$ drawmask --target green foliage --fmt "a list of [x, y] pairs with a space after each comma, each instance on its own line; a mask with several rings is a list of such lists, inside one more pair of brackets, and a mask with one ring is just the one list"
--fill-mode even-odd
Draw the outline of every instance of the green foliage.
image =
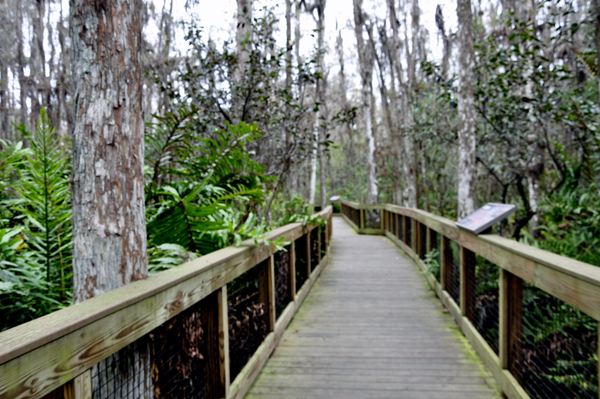
[[545, 199], [540, 203], [541, 219], [541, 225], [539, 229], [542, 237], [538, 241], [528, 236], [528, 243], [549, 251], [600, 267], [600, 200], [599, 189], [596, 184], [591, 184], [584, 187], [577, 184], [566, 184], [559, 190]]
[[71, 219], [69, 176], [69, 160], [65, 151], [58, 142], [54, 131], [44, 109], [41, 110], [35, 134], [31, 135], [21, 125], [19, 129], [29, 141], [30, 148], [23, 151], [20, 143], [14, 146], [6, 146], [0, 157], [6, 161], [0, 165], [0, 177], [11, 179], [16, 172], [20, 180], [9, 189], [7, 183], [3, 188], [0, 198], [5, 206], [0, 223], [0, 303], [5, 317], [1, 320], [0, 329], [6, 329], [67, 306], [71, 300]]
[[23, 167], [20, 171], [20, 183], [16, 189], [20, 197], [15, 206], [23, 217], [28, 247], [34, 251], [39, 263], [44, 265], [47, 283], [57, 282], [60, 286], [61, 296], [64, 301], [71, 293], [70, 285], [71, 241], [72, 234], [71, 223], [71, 195], [69, 182], [70, 170], [70, 162], [65, 151], [57, 141], [55, 132], [44, 109], [42, 108], [35, 133], [33, 137], [21, 127], [22, 134], [29, 139], [31, 151], [26, 157]]

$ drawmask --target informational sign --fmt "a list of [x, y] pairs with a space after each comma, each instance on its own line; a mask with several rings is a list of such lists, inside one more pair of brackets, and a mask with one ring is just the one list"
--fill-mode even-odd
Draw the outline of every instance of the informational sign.
[[460, 220], [456, 224], [457, 226], [474, 234], [479, 234], [516, 211], [517, 207], [514, 205], [504, 204], [488, 203], [470, 215]]
[[333, 196], [330, 198], [330, 202], [336, 202], [340, 200], [340, 196], [336, 195], [337, 196]]

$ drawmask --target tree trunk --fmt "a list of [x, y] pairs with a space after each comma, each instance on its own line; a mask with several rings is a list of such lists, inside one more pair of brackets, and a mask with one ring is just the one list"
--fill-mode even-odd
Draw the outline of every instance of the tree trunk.
[[353, 0], [354, 10], [354, 26], [357, 42], [357, 46], [359, 58], [359, 67], [361, 79], [362, 99], [362, 111], [367, 148], [367, 204], [376, 204], [378, 200], [377, 176], [375, 158], [375, 142], [373, 122], [372, 117], [374, 104], [372, 100], [373, 94], [372, 82], [374, 61], [371, 48], [364, 42], [363, 31], [364, 28], [373, 29], [369, 26], [365, 27], [365, 17], [362, 10], [362, 0]]
[[[93, 0], [70, 0], [70, 28], [72, 47], [72, 68], [74, 88], [75, 122], [73, 133], [73, 268], [74, 302], [77, 303], [147, 277], [147, 252], [143, 176], [144, 146], [142, 108], [142, 78], [140, 65], [141, 29], [138, 1], [122, 0], [110, 0], [100, 3]], [[112, 394], [125, 398], [130, 387], [134, 397], [151, 397], [151, 378], [147, 343], [139, 340], [94, 366], [92, 383], [102, 398]], [[113, 379], [117, 392], [106, 391], [102, 378]], [[129, 359], [135, 359], [127, 369], [122, 369]]]
[[317, 81], [316, 88], [320, 111], [318, 112], [316, 121], [318, 134], [316, 138], [317, 153], [319, 160], [320, 196], [320, 205], [322, 209], [326, 206], [327, 202], [325, 167], [323, 156], [323, 151], [319, 142], [325, 137], [325, 124], [320, 121], [318, 116], [322, 115], [326, 117], [325, 100], [326, 102], [325, 91], [325, 77], [323, 65], [325, 48], [324, 47], [325, 19], [325, 14], [326, 0], [317, 0], [316, 5], [318, 18], [317, 23], [317, 70]]
[[238, 85], [242, 85], [248, 66], [250, 53], [248, 50], [248, 44], [244, 41], [248, 40], [251, 33], [252, 7], [252, 0], [237, 0], [237, 20], [236, 41], [238, 58], [237, 75], [236, 81]]
[[30, 79], [26, 77], [24, 71], [27, 66], [24, 53], [23, 22], [23, 6], [21, 1], [16, 2], [17, 13], [16, 24], [17, 52], [17, 72], [20, 90], [20, 123], [24, 124], [26, 128], [29, 128], [29, 122], [27, 116], [28, 113], [27, 98], [29, 91], [29, 83]]
[[349, 155], [347, 161], [349, 165], [354, 165], [354, 152], [352, 128], [349, 118], [350, 105], [349, 105], [347, 97], [347, 88], [345, 76], [345, 63], [344, 56], [343, 39], [340, 31], [336, 40], [336, 51], [337, 51], [340, 69], [339, 76], [340, 84], [341, 107], [344, 113], [344, 117], [347, 119], [344, 125], [349, 142]]
[[142, 175], [144, 154], [140, 57], [141, 31], [137, 1], [115, 0], [99, 6], [94, 0], [70, 0], [70, 18], [72, 49], [72, 69], [75, 92], [75, 107], [76, 119], [73, 134], [73, 211], [74, 245], [73, 267], [74, 277], [74, 301], [79, 302], [147, 277], [147, 265], [143, 173]]
[[457, 7], [459, 30], [458, 34], [459, 42], [459, 93], [458, 97], [459, 131], [458, 199], [458, 218], [462, 218], [473, 212], [475, 208], [476, 141], [475, 132], [476, 126], [475, 117], [473, 83], [474, 79], [473, 20], [470, 0], [458, 0]]

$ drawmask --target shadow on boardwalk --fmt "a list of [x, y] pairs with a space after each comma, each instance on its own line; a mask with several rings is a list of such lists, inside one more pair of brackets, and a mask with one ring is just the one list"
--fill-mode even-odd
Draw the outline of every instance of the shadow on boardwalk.
[[439, 303], [412, 261], [387, 239], [381, 236], [359, 236], [340, 218], [334, 218], [333, 239], [330, 261], [286, 331], [278, 347], [245, 398], [328, 398], [353, 399], [363, 398], [410, 399], [415, 398], [476, 399], [499, 398], [498, 390], [492, 378], [452, 320]]

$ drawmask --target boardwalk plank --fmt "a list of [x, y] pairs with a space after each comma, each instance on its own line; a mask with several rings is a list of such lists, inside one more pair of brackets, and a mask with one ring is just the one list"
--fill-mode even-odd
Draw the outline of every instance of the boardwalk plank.
[[423, 398], [474, 399], [500, 398], [492, 378], [442, 306], [434, 297], [412, 261], [383, 236], [360, 236], [354, 233], [342, 219], [334, 218], [334, 229], [330, 262], [284, 334], [280, 343], [247, 395], [246, 399], [265, 398], [301, 399], [306, 398], [328, 398], [419, 399]]

